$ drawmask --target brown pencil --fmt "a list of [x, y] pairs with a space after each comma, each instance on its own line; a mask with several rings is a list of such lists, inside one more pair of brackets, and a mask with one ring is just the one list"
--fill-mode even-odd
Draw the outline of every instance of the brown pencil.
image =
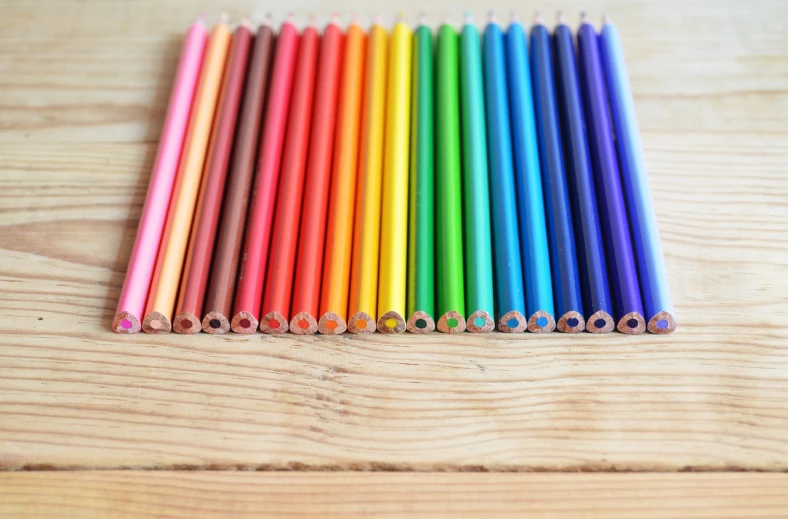
[[227, 333], [230, 329], [229, 315], [231, 315], [246, 217], [254, 171], [263, 111], [268, 88], [270, 68], [275, 40], [270, 18], [258, 30], [248, 72], [238, 132], [234, 147], [230, 176], [228, 180], [224, 212], [222, 216], [212, 269], [208, 284], [205, 305], [205, 315], [202, 321], [202, 329], [209, 333]]
[[247, 25], [242, 23], [235, 31], [221, 90], [213, 139], [201, 185], [181, 282], [178, 301], [173, 322], [173, 330], [177, 333], [193, 334], [201, 330], [201, 313], [205, 295], [205, 287], [208, 276], [227, 175], [227, 169], [233, 142], [252, 35]]

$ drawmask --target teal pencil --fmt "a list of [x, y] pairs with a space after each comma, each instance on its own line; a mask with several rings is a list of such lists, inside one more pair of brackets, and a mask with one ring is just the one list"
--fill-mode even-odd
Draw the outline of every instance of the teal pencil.
[[490, 196], [487, 159], [486, 128], [480, 34], [470, 15], [466, 16], [460, 39], [460, 78], [463, 160], [463, 187], [465, 230], [465, 258], [467, 330], [478, 333], [492, 331], [495, 326], [495, 320], [491, 230]]

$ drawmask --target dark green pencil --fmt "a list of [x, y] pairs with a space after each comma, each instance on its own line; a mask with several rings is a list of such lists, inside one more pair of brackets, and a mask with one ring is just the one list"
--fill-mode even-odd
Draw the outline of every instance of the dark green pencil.
[[434, 117], [433, 46], [431, 29], [422, 21], [413, 34], [413, 50], [411, 132], [408, 237], [407, 329], [414, 333], [426, 333], [435, 330], [435, 214]]

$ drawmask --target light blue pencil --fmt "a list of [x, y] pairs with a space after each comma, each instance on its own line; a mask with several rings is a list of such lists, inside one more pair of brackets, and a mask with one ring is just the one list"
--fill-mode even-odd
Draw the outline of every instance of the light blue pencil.
[[617, 29], [606, 19], [599, 37], [599, 41], [605, 75], [608, 84], [610, 107], [614, 126], [625, 195], [632, 233], [648, 329], [652, 333], [663, 334], [675, 331], [676, 325], [662, 249], [640, 137], [626, 65]]
[[505, 40], [511, 115], [511, 126], [514, 155], [516, 190], [519, 218], [520, 243], [524, 274], [528, 330], [532, 332], [549, 332], [555, 329], [553, 292], [538, 146], [534, 115], [527, 41], [524, 28], [517, 20], [513, 19], [506, 32]]

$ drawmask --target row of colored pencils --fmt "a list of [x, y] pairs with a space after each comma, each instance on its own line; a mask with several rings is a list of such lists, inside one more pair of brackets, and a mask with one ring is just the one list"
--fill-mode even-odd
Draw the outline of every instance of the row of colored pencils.
[[617, 29], [606, 19], [600, 34], [584, 17], [575, 36], [561, 15], [552, 34], [538, 17], [529, 34], [515, 18], [504, 31], [492, 14], [482, 34], [468, 16], [460, 32], [446, 22], [435, 33], [423, 20], [414, 31], [400, 19], [389, 32], [377, 18], [367, 34], [355, 20], [345, 31], [334, 17], [320, 35], [313, 20], [300, 32], [289, 18], [275, 35], [269, 18], [254, 34], [250, 23], [242, 22], [233, 32], [225, 17], [208, 33], [201, 19], [191, 27], [185, 43], [132, 255], [113, 324], [115, 332], [242, 333], [369, 333], [490, 331], [581, 332], [668, 333], [676, 327], [629, 83]]

